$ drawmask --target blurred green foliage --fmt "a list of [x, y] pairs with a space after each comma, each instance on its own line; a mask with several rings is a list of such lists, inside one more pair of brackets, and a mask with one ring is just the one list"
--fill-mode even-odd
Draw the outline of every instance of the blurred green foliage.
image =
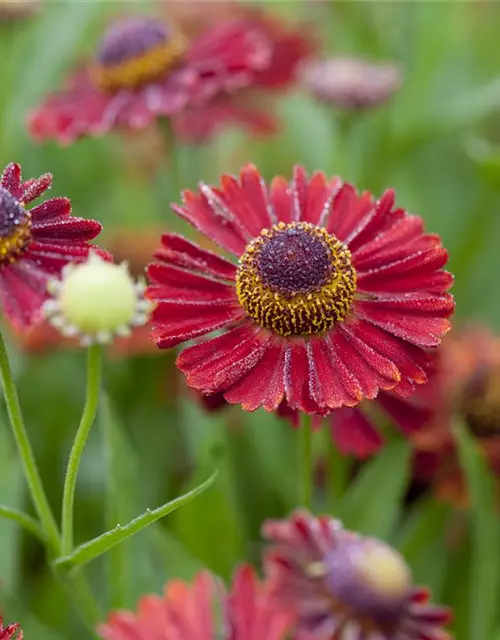
[[[25, 115], [47, 94], [60, 85], [66, 72], [82, 55], [90, 53], [107, 18], [120, 12], [155, 10], [144, 2], [45, 2], [38, 14], [25, 21], [0, 23], [0, 164], [19, 161], [27, 178], [49, 171], [54, 174], [54, 193], [71, 196], [75, 214], [99, 219], [105, 224], [104, 243], [118, 227], [142, 228], [158, 221], [167, 230], [177, 224], [167, 206], [182, 187], [194, 186], [198, 180], [215, 181], [222, 172], [235, 172], [243, 162], [253, 161], [268, 179], [279, 172], [289, 176], [294, 163], [338, 174], [379, 195], [384, 188], [395, 187], [399, 204], [424, 217], [428, 230], [441, 234], [450, 254], [450, 268], [456, 274], [457, 321], [478, 320], [500, 329], [500, 298], [498, 291], [500, 220], [500, 71], [498, 51], [500, 4], [493, 2], [339, 2], [267, 2], [268, 8], [311, 23], [328, 53], [396, 60], [404, 70], [404, 86], [391, 102], [375, 110], [346, 116], [317, 103], [298, 89], [281, 100], [282, 131], [274, 139], [250, 140], [244, 132], [228, 131], [206, 148], [179, 147], [155, 177], [147, 172], [118, 134], [82, 141], [69, 148], [35, 144], [25, 133]], [[141, 593], [158, 590], [173, 575], [186, 578], [205, 565], [227, 578], [238, 560], [258, 561], [261, 548], [258, 531], [264, 517], [285, 515], [295, 504], [295, 433], [268, 414], [244, 415], [236, 409], [214, 416], [202, 412], [174, 377], [172, 353], [109, 362], [105, 373], [116, 429], [104, 428], [102, 415], [91, 436], [78, 484], [76, 522], [77, 542], [84, 541], [149, 507], [153, 508], [199, 482], [217, 465], [221, 474], [214, 487], [182, 509], [88, 568], [102, 608], [133, 605]], [[334, 510], [349, 525], [398, 543], [412, 564], [417, 580], [430, 585], [442, 602], [456, 606], [455, 632], [457, 640], [491, 640], [500, 636], [498, 592], [499, 523], [492, 501], [483, 496], [487, 481], [475, 462], [473, 444], [463, 437], [462, 453], [476, 496], [471, 514], [455, 513], [425, 497], [403, 515], [402, 500], [409, 472], [407, 445], [393, 441], [378, 458], [368, 464]], [[43, 477], [57, 514], [66, 460], [83, 401], [84, 354], [72, 351], [37, 357], [23, 355], [12, 345], [21, 398]], [[10, 619], [22, 620], [26, 637], [41, 640], [88, 637], [46, 567], [40, 546], [10, 522], [0, 521], [0, 607]], [[14, 507], [30, 508], [4, 415], [0, 430], [0, 502]], [[454, 526], [465, 531], [459, 552], [447, 541]]]

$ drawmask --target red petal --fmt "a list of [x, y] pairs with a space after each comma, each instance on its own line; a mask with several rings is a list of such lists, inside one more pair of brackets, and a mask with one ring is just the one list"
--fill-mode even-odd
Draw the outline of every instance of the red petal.
[[279, 176], [273, 179], [270, 189], [270, 197], [273, 209], [278, 220], [287, 223], [291, 222], [293, 218], [293, 211], [291, 189], [286, 179]]
[[169, 348], [198, 336], [207, 334], [236, 322], [244, 317], [244, 311], [240, 306], [232, 303], [214, 304], [207, 302], [189, 303], [164, 302], [158, 304], [152, 315], [152, 336], [157, 342], [158, 348]]
[[342, 185], [334, 199], [330, 215], [326, 221], [326, 229], [329, 233], [333, 233], [338, 239], [344, 242], [352, 234], [354, 229], [361, 225], [363, 220], [370, 216], [374, 206], [373, 200], [371, 194], [366, 192], [361, 195], [358, 194], [352, 185], [348, 184]]
[[70, 216], [51, 219], [46, 222], [37, 222], [33, 225], [32, 230], [33, 237], [35, 241], [41, 241], [45, 240], [57, 242], [63, 240], [80, 242], [93, 239], [102, 231], [102, 226], [99, 222]]
[[39, 224], [55, 218], [60, 218], [68, 216], [71, 214], [71, 203], [68, 198], [60, 197], [50, 199], [43, 203], [31, 209], [30, 213], [34, 228]]
[[147, 271], [149, 277], [153, 284], [148, 287], [146, 294], [149, 299], [160, 302], [165, 301], [175, 302], [183, 300], [194, 303], [202, 300], [223, 302], [230, 301], [238, 302], [235, 287], [231, 285], [227, 285], [198, 274], [188, 272], [175, 266], [161, 263], [153, 263], [148, 266]]
[[248, 164], [241, 170], [239, 183], [233, 176], [224, 175], [221, 179], [221, 196], [228, 209], [235, 214], [241, 225], [245, 227], [252, 237], [258, 236], [263, 229], [271, 226], [277, 222], [268, 204], [266, 186], [255, 166]]
[[422, 407], [418, 407], [409, 400], [402, 399], [390, 393], [383, 392], [378, 395], [377, 402], [403, 432], [406, 435], [410, 435], [414, 432], [420, 429], [429, 422], [433, 414], [432, 410]]
[[235, 255], [240, 256], [244, 251], [247, 244], [251, 237], [232, 211], [227, 208], [219, 196], [208, 185], [202, 185], [200, 194], [196, 194], [190, 191], [185, 191], [183, 195], [184, 208], [173, 204], [173, 209], [183, 218], [187, 220], [194, 227]]
[[408, 378], [420, 383], [425, 383], [427, 380], [426, 370], [429, 364], [430, 358], [427, 353], [412, 345], [406, 343], [383, 330], [376, 327], [364, 321], [359, 321], [350, 329], [355, 331], [356, 335], [373, 349], [394, 363], [397, 367], [401, 374], [402, 378]]
[[211, 252], [201, 248], [180, 235], [172, 234], [164, 234], [161, 239], [162, 247], [153, 255], [158, 259], [175, 265], [191, 271], [202, 273], [226, 280], [235, 281], [236, 277], [236, 266], [223, 258]]
[[444, 266], [448, 259], [448, 253], [443, 247], [432, 247], [408, 255], [400, 260], [386, 264], [367, 272], [362, 272], [358, 281], [360, 287], [362, 283], [379, 282], [379, 288], [384, 291], [384, 283], [390, 279], [419, 275], [426, 273], [433, 274]]
[[40, 320], [41, 316], [41, 307], [48, 295], [46, 289], [47, 278], [40, 280], [39, 278], [33, 279], [20, 268], [18, 262], [0, 269], [0, 297], [4, 312], [18, 329], [25, 330]]
[[394, 220], [405, 214], [402, 210], [392, 211], [394, 203], [395, 195], [393, 190], [387, 190], [367, 215], [365, 215], [351, 231], [345, 240], [351, 251], [354, 252], [360, 247], [370, 240], [376, 235], [384, 231], [393, 224]]
[[186, 374], [186, 378], [189, 385], [206, 393], [212, 393], [225, 390], [258, 364], [267, 350], [271, 337], [268, 332], [264, 332], [258, 327], [249, 325], [245, 327], [240, 327], [241, 331], [235, 330], [229, 333], [225, 340], [219, 342], [219, 348], [210, 359], [206, 359], [196, 367], [187, 368], [181, 353], [177, 361], [178, 367]]
[[357, 381], [332, 349], [329, 340], [320, 338], [309, 341], [307, 347], [309, 354], [309, 359], [314, 361], [315, 377], [315, 383], [312, 389], [314, 400], [321, 406], [326, 406], [331, 409], [336, 409], [346, 405], [356, 405], [360, 400], [362, 394]]
[[254, 368], [227, 391], [224, 396], [228, 402], [240, 404], [246, 411], [252, 411], [262, 406], [268, 411], [275, 411], [283, 400], [284, 394], [284, 342], [276, 339], [269, 347], [260, 362], [258, 367]]
[[407, 292], [419, 290], [434, 294], [441, 294], [448, 290], [452, 285], [454, 280], [453, 275], [445, 271], [424, 272], [420, 273], [416, 271], [412, 274], [404, 274], [400, 277], [379, 279], [370, 276], [366, 277], [362, 274], [357, 273], [357, 280], [358, 290], [370, 293], [375, 293], [381, 290], [388, 293], [393, 292]]
[[297, 340], [286, 345], [284, 361], [284, 379], [285, 383], [286, 399], [291, 408], [300, 410], [310, 414], [320, 414], [324, 413], [321, 407], [317, 404], [312, 395], [311, 391], [310, 382], [311, 370], [314, 366], [314, 362], [310, 362], [304, 340]]
[[24, 204], [28, 204], [32, 201], [36, 199], [52, 186], [52, 174], [47, 173], [36, 179], [31, 179], [25, 182], [20, 185], [21, 192], [20, 199]]
[[446, 318], [453, 312], [454, 304], [451, 296], [439, 298], [429, 296], [429, 298], [420, 298], [415, 300], [389, 301], [382, 300], [362, 301], [357, 301], [355, 307], [356, 315], [396, 336], [422, 347], [431, 347], [439, 345], [443, 336], [450, 328], [450, 322]]
[[20, 198], [22, 192], [20, 185], [22, 177], [21, 170], [21, 166], [17, 163], [10, 163], [4, 170], [1, 178], [0, 185], [1, 186], [9, 191], [16, 199]]
[[345, 455], [352, 454], [359, 458], [366, 458], [380, 449], [383, 443], [382, 439], [371, 424], [359, 409], [344, 408], [334, 412], [329, 416], [332, 438], [338, 447], [340, 452]]
[[27, 249], [23, 256], [23, 262], [30, 261], [52, 274], [57, 274], [69, 262], [81, 262], [87, 259], [91, 250], [105, 260], [111, 261], [112, 257], [109, 253], [94, 245], [90, 245], [86, 243], [78, 243], [62, 242], [58, 244], [54, 242], [50, 243], [45, 241], [35, 242], [34, 241], [29, 244]]

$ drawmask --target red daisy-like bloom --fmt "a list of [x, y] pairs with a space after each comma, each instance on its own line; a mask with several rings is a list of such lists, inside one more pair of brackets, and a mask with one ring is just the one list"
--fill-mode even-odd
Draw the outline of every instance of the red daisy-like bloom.
[[[296, 33], [290, 33], [263, 18], [229, 20], [209, 29], [189, 42], [183, 35], [159, 20], [144, 16], [126, 18], [112, 24], [104, 36], [93, 61], [71, 78], [67, 89], [51, 97], [31, 115], [29, 126], [31, 134], [39, 140], [54, 138], [61, 143], [69, 143], [84, 135], [100, 135], [116, 127], [141, 129], [160, 116], [173, 118], [173, 126], [180, 134], [190, 135], [189, 125], [198, 113], [203, 117], [202, 130], [209, 134], [217, 125], [205, 122], [208, 115], [198, 110], [208, 106], [211, 118], [217, 122], [228, 120], [261, 126], [254, 111], [236, 105], [232, 107], [223, 97], [249, 86], [279, 87], [292, 83], [298, 62], [310, 53], [311, 46], [307, 39]], [[200, 136], [200, 125], [194, 122], [193, 136]], [[211, 106], [211, 100], [216, 100], [215, 106]]]
[[[167, 584], [163, 596], [148, 595], [141, 599], [136, 613], [121, 611], [110, 614], [107, 621], [99, 627], [98, 634], [105, 640], [181, 640], [284, 640], [291, 621], [290, 614], [277, 611], [270, 606], [264, 585], [259, 583], [251, 567], [243, 566], [236, 573], [230, 592], [225, 591], [223, 585], [208, 572], [199, 573], [191, 586], [177, 580]], [[218, 603], [222, 613], [216, 617], [215, 610]]]
[[4, 628], [3, 619], [0, 615], [0, 640], [23, 640], [23, 632], [20, 628], [20, 623], [15, 623], [11, 624]]
[[306, 512], [297, 511], [287, 520], [266, 522], [263, 528], [264, 535], [273, 544], [264, 558], [270, 593], [277, 607], [284, 612], [292, 611], [297, 618], [298, 638], [325, 640], [365, 640], [372, 638], [379, 640], [451, 640], [451, 636], [442, 628], [452, 618], [447, 608], [429, 605], [429, 593], [426, 589], [413, 586], [410, 571], [401, 555], [385, 543], [344, 530], [339, 522], [327, 517], [315, 517]]
[[355, 406], [363, 397], [374, 399], [380, 390], [398, 387], [402, 393], [411, 393], [417, 384], [426, 382], [425, 366], [428, 358], [424, 348], [437, 346], [449, 328], [455, 301], [447, 292], [453, 277], [442, 269], [448, 257], [437, 236], [424, 233], [421, 219], [394, 205], [394, 193], [388, 190], [378, 202], [368, 193], [358, 194], [353, 186], [317, 173], [310, 179], [299, 166], [291, 183], [278, 176], [269, 188], [251, 164], [242, 170], [240, 179], [223, 175], [221, 189], [202, 184], [198, 193], [185, 191], [182, 206], [175, 205], [173, 210], [239, 260], [238, 265], [177, 235], [166, 234], [148, 270], [151, 284], [145, 295], [157, 304], [152, 316], [153, 336], [162, 349], [218, 331], [218, 335], [185, 349], [176, 361], [191, 387], [208, 394], [222, 392], [228, 402], [241, 404], [245, 410], [276, 410], [284, 399], [292, 409], [323, 415], [342, 406]]
[[63, 267], [70, 262], [85, 261], [92, 249], [107, 259], [108, 254], [87, 243], [99, 234], [102, 228], [99, 222], [71, 216], [71, 204], [69, 199], [59, 197], [50, 199], [28, 210], [26, 206], [41, 195], [52, 185], [52, 175], [46, 174], [37, 179], [22, 181], [20, 165], [13, 163], [7, 166], [0, 180], [0, 300], [6, 314], [16, 327], [25, 330], [39, 320], [43, 303], [47, 298], [47, 281], [59, 275]]

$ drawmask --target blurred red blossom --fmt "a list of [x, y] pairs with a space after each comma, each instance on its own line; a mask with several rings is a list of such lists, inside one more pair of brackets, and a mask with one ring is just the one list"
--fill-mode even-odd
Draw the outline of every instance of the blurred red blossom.
[[[221, 583], [205, 570], [197, 575], [192, 585], [179, 581], [170, 582], [165, 587], [163, 596], [149, 595], [140, 599], [136, 612], [122, 611], [111, 613], [98, 630], [99, 636], [105, 640], [151, 640], [173, 640], [178, 638], [184, 640], [269, 640], [285, 640], [293, 616], [274, 610], [270, 606], [265, 586], [258, 581], [252, 568], [248, 566], [242, 566], [236, 571], [230, 591], [226, 591]], [[214, 606], [220, 604], [221, 615], [215, 615]]]

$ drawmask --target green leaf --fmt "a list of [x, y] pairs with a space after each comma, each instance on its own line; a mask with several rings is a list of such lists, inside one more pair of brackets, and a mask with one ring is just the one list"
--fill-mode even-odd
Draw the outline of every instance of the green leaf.
[[425, 498], [416, 504], [409, 515], [406, 519], [398, 537], [398, 547], [410, 564], [416, 564], [416, 560], [425, 551], [427, 547], [432, 546], [436, 538], [442, 536], [446, 524], [450, 515], [450, 508], [446, 505], [437, 502], [432, 498]]
[[357, 478], [346, 493], [341, 505], [339, 515], [345, 526], [369, 535], [385, 538], [389, 536], [398, 518], [402, 499], [407, 484], [411, 446], [405, 442], [395, 442], [387, 445], [384, 450], [371, 461], [362, 469]]
[[32, 517], [16, 509], [4, 505], [0, 505], [0, 517], [16, 523], [39, 539], [43, 544], [46, 540], [46, 536], [40, 524]]
[[469, 637], [475, 640], [490, 640], [497, 623], [498, 608], [500, 524], [494, 498], [494, 483], [486, 461], [463, 423], [457, 423], [454, 427], [462, 467], [466, 475], [471, 504], [472, 526], [471, 576], [470, 583], [470, 628]]
[[212, 485], [217, 477], [217, 470], [205, 481], [194, 489], [170, 502], [154, 510], [147, 509], [144, 513], [123, 526], [118, 524], [115, 528], [90, 541], [79, 546], [72, 553], [57, 559], [54, 564], [58, 568], [67, 570], [85, 565], [135, 534], [191, 501], [195, 497], [202, 493]]

